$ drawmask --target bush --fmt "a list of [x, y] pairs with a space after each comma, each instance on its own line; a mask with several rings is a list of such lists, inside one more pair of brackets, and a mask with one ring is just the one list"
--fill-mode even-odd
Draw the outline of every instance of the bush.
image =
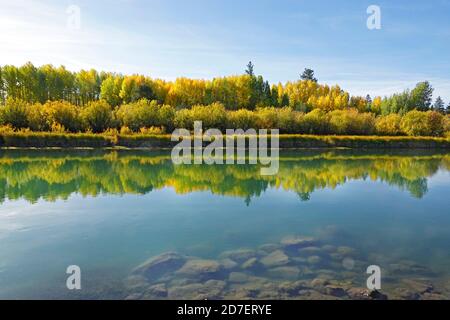
[[51, 128], [47, 119], [43, 105], [39, 103], [29, 106], [27, 114], [27, 119], [29, 128], [33, 131], [49, 131]]
[[444, 132], [444, 117], [441, 113], [434, 111], [428, 111], [427, 114], [427, 123], [429, 130], [430, 135], [433, 136], [443, 136]]
[[376, 134], [380, 135], [393, 136], [400, 135], [402, 134], [401, 125], [400, 127], [401, 121], [401, 116], [397, 114], [389, 114], [391, 115], [384, 116], [380, 116], [376, 118], [375, 125]]
[[82, 110], [82, 118], [84, 122], [86, 128], [91, 130], [95, 133], [99, 133], [104, 131], [113, 125], [113, 115], [111, 107], [105, 100], [101, 100], [88, 103]]
[[301, 129], [301, 125], [303, 118], [303, 113], [301, 112], [295, 111], [289, 107], [285, 107], [277, 110], [277, 127], [280, 131], [280, 133], [298, 133]]
[[301, 132], [309, 134], [325, 134], [329, 133], [329, 118], [327, 113], [321, 109], [314, 109], [314, 110], [306, 114], [303, 118], [301, 126]]
[[448, 115], [444, 117], [444, 121], [442, 122], [444, 122], [443, 127], [444, 135], [445, 137], [450, 138], [450, 115]]
[[202, 121], [203, 129], [216, 128], [221, 129], [225, 129], [226, 125], [227, 115], [226, 111], [223, 105], [219, 103], [214, 103], [206, 106], [200, 105], [195, 106], [190, 109], [184, 109], [180, 110], [176, 113], [174, 121], [176, 128], [185, 128], [190, 130], [194, 128], [194, 121]]
[[444, 132], [444, 116], [437, 112], [433, 111], [423, 112], [414, 110], [409, 112], [402, 118], [401, 125], [402, 130], [409, 136], [442, 136]]
[[246, 109], [239, 109], [241, 110], [227, 112], [227, 128], [232, 129], [240, 129], [247, 130], [251, 128], [256, 128], [257, 122], [258, 121], [257, 117], [254, 112]]
[[420, 111], [414, 110], [409, 112], [404, 115], [401, 121], [401, 128], [403, 132], [410, 136], [429, 136], [430, 132], [427, 123], [427, 117], [426, 113]]
[[80, 109], [76, 106], [69, 103], [65, 101], [54, 101], [52, 102], [47, 102], [43, 107], [49, 127], [54, 128], [64, 128], [64, 131], [67, 130], [70, 132], [79, 132], [82, 128], [82, 122], [80, 114]]
[[278, 128], [278, 123], [277, 119], [278, 115], [277, 113], [277, 109], [276, 109], [272, 107], [267, 107], [269, 108], [258, 108], [255, 112], [257, 120], [257, 125], [256, 123], [257, 128], [264, 129], [274, 129]]
[[27, 118], [28, 107], [27, 103], [21, 100], [17, 99], [13, 99], [9, 98], [4, 106], [0, 108], [0, 123], [4, 125], [11, 125], [14, 129], [19, 129], [28, 127], [28, 123]]
[[163, 126], [171, 130], [173, 126], [175, 114], [175, 110], [173, 107], [166, 105], [160, 106], [156, 100], [152, 101], [142, 99], [136, 102], [121, 106], [116, 113], [120, 126], [125, 126], [136, 132], [140, 130], [140, 128], [159, 127]]
[[118, 109], [117, 113], [117, 117], [121, 126], [125, 126], [136, 132], [141, 128], [144, 127], [156, 126], [158, 123], [158, 105], [157, 101], [150, 101], [146, 99], [142, 99], [140, 100], [129, 104], [123, 105]]
[[375, 116], [370, 113], [360, 113], [355, 109], [350, 109], [346, 110], [337, 110], [330, 113], [330, 128], [331, 132], [335, 134], [354, 135], [368, 135], [372, 134], [375, 130]]
[[174, 122], [176, 111], [172, 106], [167, 105], [163, 105], [159, 108], [158, 113], [158, 118], [159, 126], [164, 127], [166, 131], [171, 132], [175, 129], [174, 124]]

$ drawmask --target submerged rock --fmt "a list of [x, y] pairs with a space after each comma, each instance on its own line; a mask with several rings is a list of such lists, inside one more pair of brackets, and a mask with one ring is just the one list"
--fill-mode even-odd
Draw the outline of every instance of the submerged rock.
[[449, 300], [449, 297], [439, 293], [424, 293], [421, 298], [423, 300]]
[[268, 275], [271, 277], [280, 279], [293, 280], [297, 280], [300, 274], [300, 270], [298, 267], [290, 266], [285, 266], [283, 267], [278, 267], [271, 269], [268, 270]]
[[167, 274], [174, 272], [184, 265], [186, 261], [186, 257], [174, 252], [167, 252], [152, 258], [143, 263], [133, 270], [133, 274], [137, 275], [141, 275], [150, 281], [154, 281], [158, 279]]
[[322, 259], [318, 256], [311, 256], [307, 258], [307, 263], [311, 265], [317, 265], [321, 263], [322, 261]]
[[335, 246], [331, 245], [325, 245], [321, 247], [324, 252], [331, 253], [336, 251], [338, 249]]
[[281, 242], [281, 244], [286, 248], [291, 250], [292, 249], [299, 249], [304, 247], [308, 247], [312, 246], [316, 244], [316, 240], [315, 239], [311, 237], [292, 236], [284, 238]]
[[238, 263], [228, 258], [226, 258], [224, 259], [219, 261], [221, 268], [228, 271], [233, 270], [238, 267]]
[[423, 279], [402, 279], [401, 284], [402, 285], [406, 287], [412, 291], [420, 294], [429, 293], [433, 292], [434, 290], [433, 284], [428, 281], [429, 280]]
[[259, 292], [259, 290], [246, 288], [236, 288], [238, 289], [233, 289], [229, 292], [223, 297], [227, 300], [249, 300], [254, 299], [258, 296]]
[[310, 286], [314, 288], [316, 288], [325, 287], [325, 286], [330, 284], [330, 280], [323, 277], [319, 277], [314, 279], [310, 282]]
[[365, 288], [351, 288], [346, 291], [351, 300], [369, 300], [371, 299], [370, 294], [370, 290], [369, 290]]
[[142, 294], [138, 293], [134, 293], [132, 294], [131, 294], [127, 296], [126, 296], [124, 300], [141, 300], [142, 298]]
[[412, 275], [410, 274], [425, 276], [429, 276], [434, 275], [432, 271], [426, 267], [409, 261], [400, 261], [402, 262], [391, 264], [389, 265], [388, 272], [394, 275]]
[[347, 257], [355, 255], [356, 251], [353, 248], [345, 246], [341, 246], [337, 248], [336, 252], [342, 256], [345, 257]]
[[325, 288], [325, 294], [326, 294], [337, 297], [342, 297], [347, 296], [347, 293], [345, 289], [339, 286], [333, 285], [326, 285]]
[[223, 291], [226, 285], [225, 281], [210, 280], [204, 283], [197, 283], [184, 286], [176, 286], [169, 288], [168, 293], [169, 299], [176, 300], [181, 300], [183, 299], [190, 300], [221, 299], [222, 297]]
[[251, 258], [242, 264], [241, 268], [245, 270], [253, 271], [257, 271], [262, 268], [262, 266], [260, 262], [259, 262], [257, 258]]
[[143, 298], [146, 299], [160, 299], [167, 298], [168, 294], [168, 292], [165, 284], [159, 284], [151, 286], [150, 286], [145, 293]]
[[250, 277], [246, 274], [241, 272], [233, 272], [229, 274], [228, 281], [232, 283], [243, 283], [248, 282], [249, 278]]
[[261, 254], [265, 255], [277, 250], [280, 249], [280, 245], [276, 244], [266, 244], [259, 247], [258, 250]]
[[143, 291], [149, 284], [148, 279], [141, 275], [131, 275], [125, 279], [125, 287], [130, 290], [137, 291]]
[[308, 256], [319, 255], [323, 254], [322, 250], [318, 247], [311, 246], [309, 247], [300, 248], [298, 252], [300, 256], [306, 257]]
[[298, 280], [300, 281], [290, 282], [284, 282], [280, 284], [278, 288], [279, 290], [282, 294], [286, 294], [289, 296], [298, 296], [302, 294], [301, 290], [306, 290], [310, 289], [307, 282], [306, 281]]
[[369, 293], [369, 297], [374, 300], [388, 300], [388, 296], [385, 294], [384, 294], [377, 290], [374, 290]]
[[221, 254], [221, 258], [226, 259], [230, 259], [238, 263], [242, 263], [252, 258], [256, 257], [256, 253], [254, 250], [248, 249], [240, 249], [238, 250], [226, 251]]
[[266, 267], [274, 267], [281, 266], [285, 265], [289, 263], [289, 258], [284, 252], [280, 250], [277, 250], [273, 252], [266, 256], [261, 259], [261, 263]]
[[221, 265], [216, 261], [212, 260], [192, 259], [194, 260], [189, 260], [175, 273], [181, 276], [194, 278], [197, 279], [212, 279], [218, 276], [221, 270]]

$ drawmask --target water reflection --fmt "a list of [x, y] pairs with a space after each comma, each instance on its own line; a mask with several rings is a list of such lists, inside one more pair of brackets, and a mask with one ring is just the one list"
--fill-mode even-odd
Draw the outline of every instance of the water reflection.
[[422, 198], [427, 194], [427, 179], [441, 169], [450, 170], [450, 154], [425, 152], [403, 153], [393, 153], [350, 151], [305, 151], [293, 154], [283, 152], [280, 157], [280, 170], [276, 176], [261, 176], [259, 165], [186, 165], [174, 166], [168, 153], [125, 151], [31, 151], [9, 150], [0, 152], [0, 201], [21, 199], [25, 199], [33, 203], [40, 199], [51, 201], [68, 198], [73, 192], [88, 196], [96, 196], [100, 194], [144, 194], [167, 187], [173, 188], [178, 194], [185, 194], [197, 191], [209, 191], [215, 194], [243, 198], [249, 205], [253, 197], [258, 197], [269, 188], [279, 188], [297, 193], [300, 201], [308, 201], [316, 189], [335, 188], [351, 180], [366, 179], [383, 182], [409, 192], [413, 197]]

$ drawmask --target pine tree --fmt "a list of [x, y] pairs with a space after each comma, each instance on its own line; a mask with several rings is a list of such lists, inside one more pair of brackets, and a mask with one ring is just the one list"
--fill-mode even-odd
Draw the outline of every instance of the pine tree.
[[247, 65], [246, 74], [252, 77], [254, 77], [254, 65], [251, 60]]
[[436, 100], [433, 107], [434, 110], [443, 114], [445, 114], [445, 106], [444, 102], [440, 96], [439, 95], [436, 99]]
[[314, 77], [314, 71], [312, 69], [306, 68], [305, 68], [304, 72], [300, 75], [301, 80], [309, 80], [315, 82], [319, 81]]
[[428, 81], [418, 83], [415, 88], [411, 91], [411, 99], [410, 99], [413, 106], [414, 107], [421, 111], [425, 111], [429, 110], [432, 104], [432, 97], [434, 89]]

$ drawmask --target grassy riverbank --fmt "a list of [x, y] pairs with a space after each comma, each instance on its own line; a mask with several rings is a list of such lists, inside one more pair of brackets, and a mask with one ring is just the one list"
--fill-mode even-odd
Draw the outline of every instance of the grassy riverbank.
[[[152, 149], [171, 148], [177, 144], [177, 142], [171, 142], [171, 135], [114, 135], [77, 133], [79, 134], [61, 133], [21, 132], [0, 133], [0, 148], [115, 148], [135, 148]], [[286, 149], [303, 148], [351, 148], [372, 149], [376, 148], [401, 149], [431, 149], [435, 148], [444, 149], [450, 149], [450, 138], [424, 137], [393, 137], [371, 136], [330, 136], [308, 135], [287, 135], [280, 135], [280, 148]]]

